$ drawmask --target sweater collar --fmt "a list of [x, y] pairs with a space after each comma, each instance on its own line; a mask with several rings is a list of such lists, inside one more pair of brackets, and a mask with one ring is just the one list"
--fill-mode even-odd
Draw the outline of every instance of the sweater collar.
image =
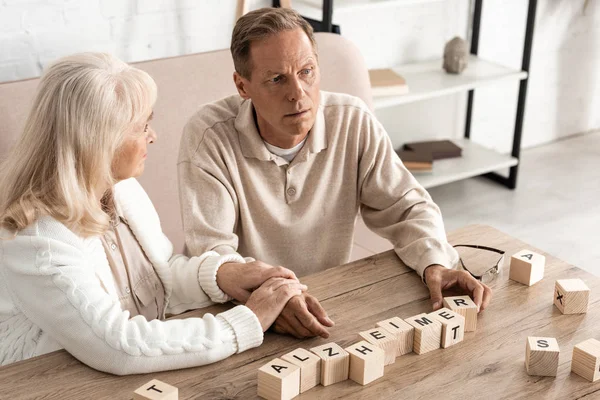
[[[259, 133], [254, 119], [253, 110], [253, 106], [251, 100], [244, 100], [241, 104], [238, 114], [235, 120], [235, 127], [238, 133], [242, 154], [247, 158], [255, 158], [264, 161], [273, 161], [277, 162], [280, 158], [272, 154], [266, 147], [262, 138]], [[304, 146], [294, 160], [294, 162], [301, 161], [306, 161], [311, 153], [315, 154], [327, 148], [328, 143], [326, 134], [325, 123], [325, 119], [323, 109], [323, 97], [321, 93], [321, 104], [318, 109], [315, 122], [308, 135]]]

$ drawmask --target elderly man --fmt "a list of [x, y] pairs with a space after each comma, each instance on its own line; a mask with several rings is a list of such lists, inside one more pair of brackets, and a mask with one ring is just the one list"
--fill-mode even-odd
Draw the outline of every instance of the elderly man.
[[[472, 294], [477, 305], [483, 310], [490, 300], [491, 290], [465, 272], [452, 269], [458, 261], [457, 253], [447, 241], [439, 209], [398, 158], [384, 129], [360, 99], [347, 95], [320, 91], [320, 76], [317, 50], [311, 27], [293, 9], [258, 9], [240, 18], [234, 29], [231, 46], [235, 69], [233, 77], [239, 94], [202, 107], [187, 124], [181, 142], [178, 170], [186, 243], [192, 255], [212, 250], [222, 254], [234, 253], [260, 260], [243, 264], [225, 264], [216, 272], [218, 286], [228, 295], [243, 302], [269, 265], [283, 266], [302, 276], [347, 262], [351, 253], [354, 225], [359, 210], [367, 226], [392, 243], [398, 256], [421, 276], [429, 287], [434, 309], [441, 307], [442, 289], [457, 285]], [[315, 298], [306, 294], [292, 298], [275, 323], [275, 331], [301, 337], [326, 336], [333, 323]]]

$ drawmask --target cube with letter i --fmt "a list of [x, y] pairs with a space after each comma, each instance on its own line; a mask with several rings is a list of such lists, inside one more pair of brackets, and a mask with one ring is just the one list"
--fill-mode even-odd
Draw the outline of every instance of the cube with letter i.
[[545, 256], [539, 254], [528, 250], [522, 250], [511, 257], [509, 278], [513, 280], [529, 286], [531, 286], [543, 279], [545, 266]]
[[442, 348], [446, 348], [460, 342], [464, 339], [465, 319], [462, 315], [458, 314], [447, 308], [443, 308], [429, 314], [428, 315], [438, 320], [442, 325], [442, 339], [441, 344]]
[[554, 301], [555, 306], [564, 314], [574, 314], [587, 313], [589, 301], [589, 295], [590, 291], [586, 284], [580, 279], [564, 279], [562, 280], [557, 280], [555, 284]]
[[413, 351], [414, 335], [414, 327], [398, 317], [395, 317], [379, 322], [376, 325], [386, 329], [391, 332], [396, 334], [398, 347], [397, 348], [396, 357], [409, 353]]
[[326, 386], [340, 382], [348, 379], [349, 371], [349, 354], [336, 343], [330, 343], [315, 347], [309, 350], [321, 358], [321, 385]]
[[465, 332], [475, 331], [477, 326], [477, 306], [469, 296], [455, 296], [451, 297], [444, 297], [443, 302], [444, 307], [449, 309], [461, 315], [465, 318]]
[[556, 376], [558, 371], [560, 349], [555, 338], [539, 337], [528, 337], [526, 345], [526, 357], [525, 362], [527, 373], [533, 376]]
[[442, 324], [436, 319], [430, 317], [424, 313], [405, 319], [405, 321], [415, 328], [413, 349], [416, 354], [423, 354], [436, 349], [440, 348], [441, 344]]
[[268, 400], [288, 400], [293, 398], [300, 393], [300, 367], [277, 358], [271, 361], [260, 368], [258, 372], [258, 396], [262, 397]]
[[159, 380], [154, 379], [134, 391], [133, 400], [178, 400], [178, 388], [174, 387], [163, 382]]
[[397, 337], [395, 333], [393, 333], [382, 327], [378, 327], [365, 331], [359, 333], [359, 336], [363, 339], [383, 349], [385, 353], [385, 366], [394, 363], [396, 357], [398, 345]]
[[591, 382], [596, 382], [600, 377], [600, 341], [591, 338], [574, 346], [572, 356], [571, 371], [577, 374]]
[[321, 358], [309, 351], [302, 348], [299, 348], [282, 356], [282, 359], [300, 367], [300, 393], [303, 393], [319, 384], [321, 375]]
[[350, 363], [349, 378], [354, 381], [362, 385], [365, 385], [383, 376], [384, 374], [384, 369], [385, 353], [383, 349], [373, 344], [366, 341], [361, 341], [351, 346], [350, 346], [345, 349], [350, 355]]

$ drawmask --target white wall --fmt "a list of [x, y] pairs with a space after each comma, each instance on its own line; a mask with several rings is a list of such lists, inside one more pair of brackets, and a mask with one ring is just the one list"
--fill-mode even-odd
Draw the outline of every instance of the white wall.
[[[0, 0], [0, 82], [38, 76], [49, 61], [66, 54], [87, 50], [112, 52], [128, 62], [228, 48], [238, 0]], [[600, 1], [590, 0], [584, 14], [584, 0], [539, 0], [523, 138], [524, 147], [531, 146], [600, 127]], [[336, 9], [334, 21], [342, 26], [342, 34], [356, 43], [365, 56], [369, 67], [383, 67], [440, 57], [445, 42], [456, 35], [468, 37], [470, 10], [469, 0], [395, 0], [373, 7], [350, 10]], [[424, 138], [461, 137], [464, 126], [465, 95], [453, 95], [377, 112], [396, 144]], [[520, 67], [527, 7], [527, 0], [485, 0], [480, 41], [480, 56], [516, 68]], [[492, 85], [476, 91], [472, 132], [474, 140], [503, 151], [510, 149], [515, 116], [518, 83]], [[270, 5], [271, 0], [252, 0], [251, 9]], [[304, 0], [319, 4], [321, 0]], [[335, 0], [338, 5], [347, 0]]]

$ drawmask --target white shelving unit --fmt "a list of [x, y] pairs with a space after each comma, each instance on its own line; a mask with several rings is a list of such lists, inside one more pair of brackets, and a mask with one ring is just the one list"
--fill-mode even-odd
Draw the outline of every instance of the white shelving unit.
[[433, 172], [423, 173], [413, 173], [415, 177], [423, 187], [430, 188], [441, 185], [476, 176], [489, 172], [513, 166], [518, 164], [518, 160], [510, 155], [504, 155], [481, 146], [468, 139], [451, 140], [462, 148], [462, 157], [434, 161]]
[[[447, 74], [442, 68], [442, 59], [400, 66], [393, 69], [405, 78], [409, 88], [409, 93], [405, 95], [374, 97], [374, 106], [376, 110], [391, 107], [469, 90], [502, 81], [521, 80], [527, 78], [527, 72], [512, 69], [492, 63], [471, 55], [468, 67], [461, 75]], [[470, 140], [464, 139], [452, 140], [463, 149], [462, 157], [435, 161], [433, 167], [433, 172], [427, 173], [414, 173], [417, 179], [425, 188], [429, 188], [495, 171], [517, 165], [518, 159], [509, 155], [504, 155], [479, 145]]]
[[[432, 173], [414, 174], [424, 187], [429, 188], [471, 177], [494, 172], [486, 176], [514, 190], [516, 183], [518, 168], [510, 168], [508, 178], [496, 173], [500, 169], [517, 166], [520, 149], [526, 93], [535, 19], [537, 0], [529, 0], [523, 55], [522, 68], [517, 71], [476, 57], [481, 19], [483, 0], [475, 0], [472, 25], [471, 52], [468, 68], [459, 75], [447, 74], [442, 68], [442, 59], [401, 66], [394, 69], [406, 79], [410, 93], [400, 96], [374, 97], [374, 110], [379, 110], [460, 92], [469, 92], [467, 107], [468, 122], [465, 129], [465, 135], [469, 138], [473, 94], [472, 90], [487, 85], [504, 81], [520, 81], [512, 155], [505, 155], [479, 145], [468, 139], [453, 140], [463, 148], [462, 157], [435, 161]], [[333, 2], [328, 0], [293, 0], [293, 6], [302, 15], [321, 23], [320, 29], [328, 32], [332, 30], [332, 18], [335, 23]], [[335, 11], [341, 12], [406, 5], [417, 5], [446, 1], [444, 0], [335, 0]]]
[[507, 68], [481, 59], [471, 54], [468, 66], [460, 75], [446, 73], [442, 68], [443, 59], [405, 65], [392, 69], [404, 77], [409, 87], [409, 93], [399, 96], [374, 97], [374, 109], [380, 109], [397, 105], [405, 104], [454, 93], [466, 91], [501, 81], [510, 80], [519, 80], [527, 78], [527, 72]]

